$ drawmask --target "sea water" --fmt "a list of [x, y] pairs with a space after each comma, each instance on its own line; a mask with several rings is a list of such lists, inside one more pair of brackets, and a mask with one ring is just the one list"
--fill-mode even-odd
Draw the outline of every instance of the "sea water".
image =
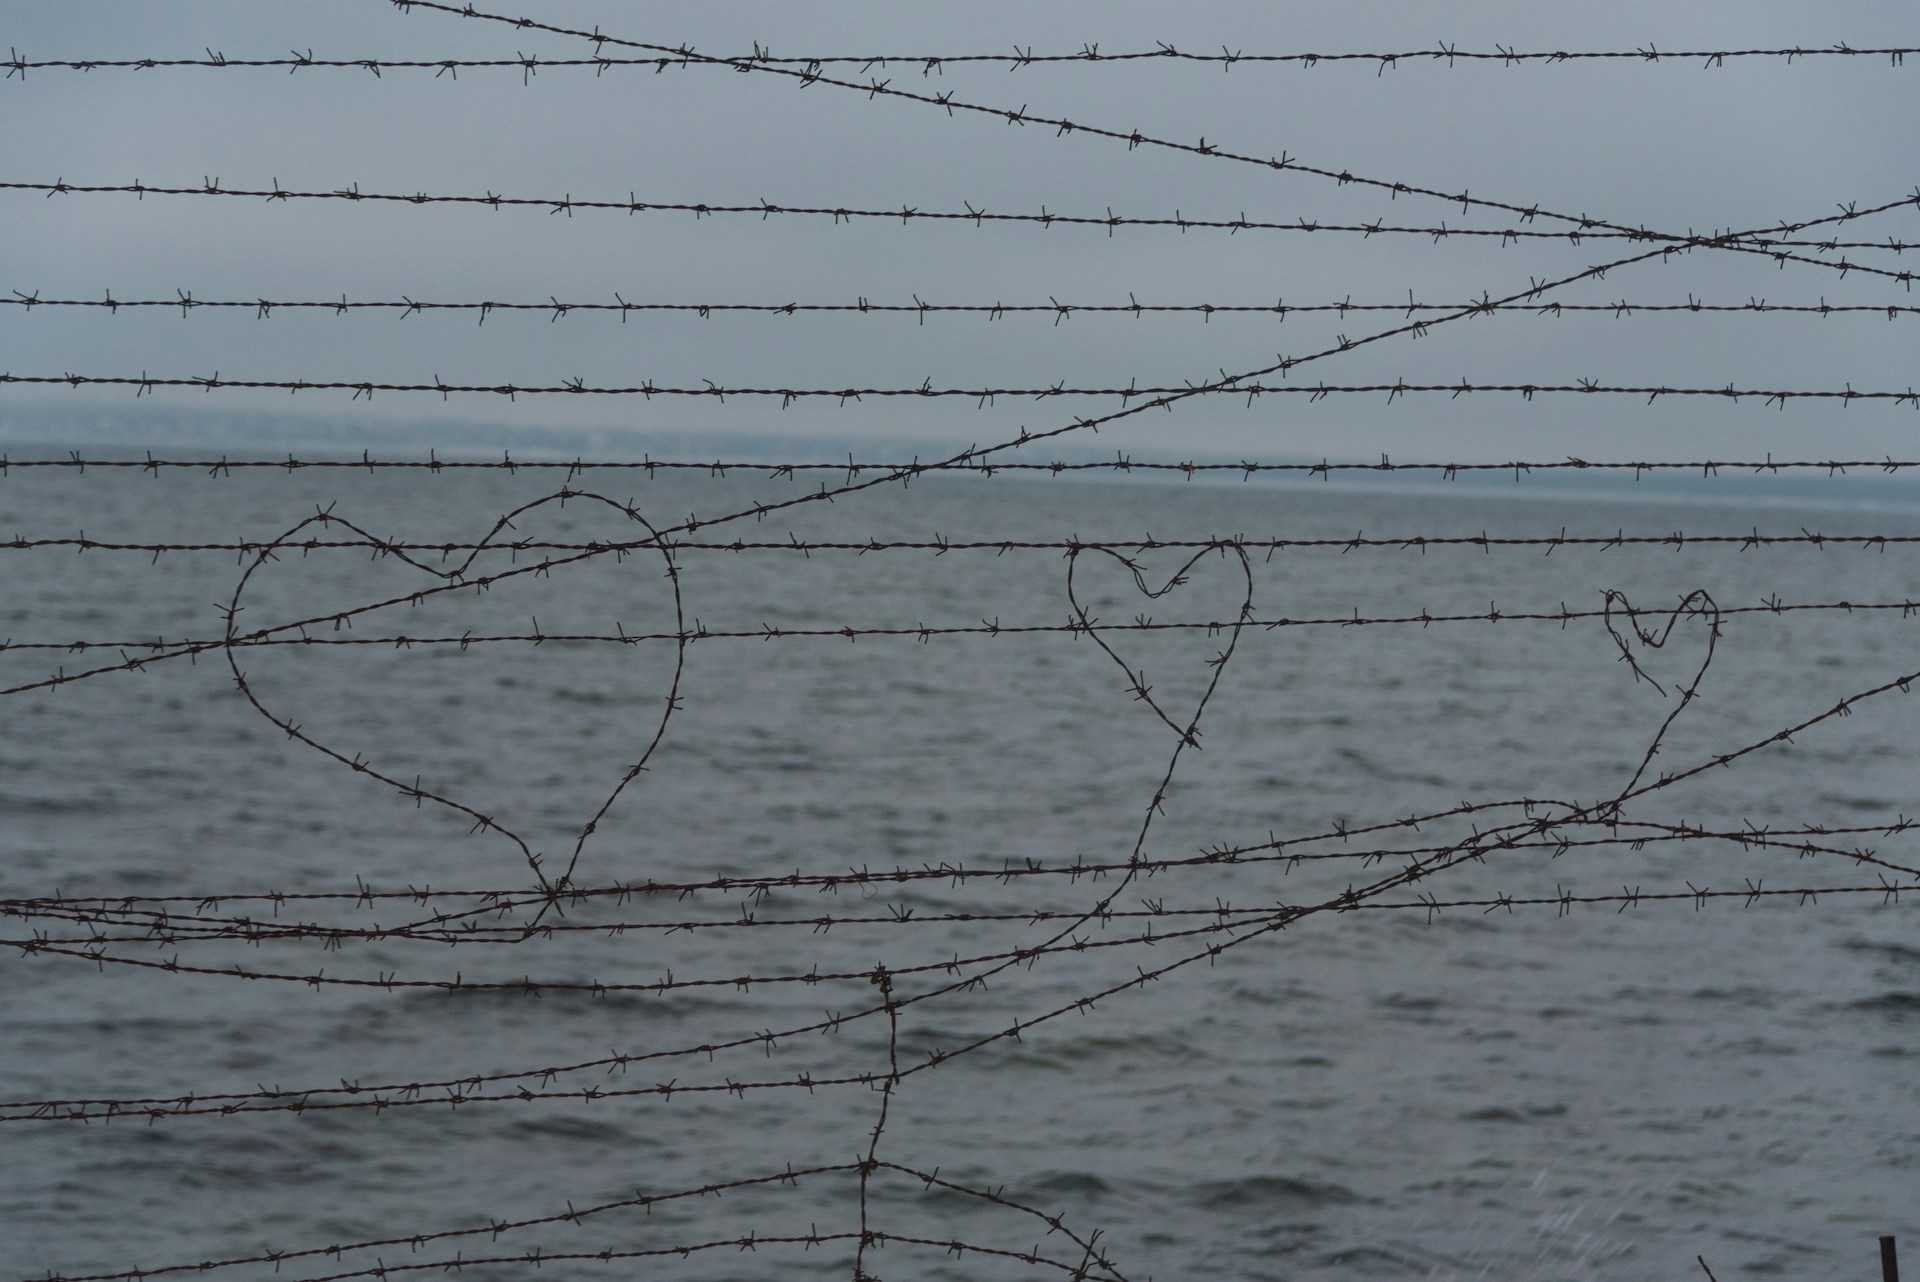
[[[0, 538], [226, 545], [206, 551], [0, 546], [1, 687], [72, 677], [0, 698], [0, 897], [101, 899], [174, 914], [167, 930], [10, 914], [0, 998], [0, 1093], [13, 1102], [245, 1097], [243, 1105], [394, 1100], [392, 1106], [118, 1117], [68, 1103], [0, 1124], [0, 1234], [9, 1277], [108, 1274], [328, 1248], [277, 1265], [289, 1279], [405, 1267], [499, 1277], [849, 1277], [863, 1224], [867, 1273], [886, 1277], [1547, 1278], [1735, 1276], [1868, 1277], [1880, 1233], [1920, 1242], [1920, 963], [1914, 884], [1915, 714], [1898, 687], [1776, 742], [1775, 734], [1920, 667], [1920, 621], [1889, 605], [1920, 598], [1917, 545], [1702, 543], [1697, 535], [1920, 534], [1915, 508], [1853, 503], [1843, 478], [1794, 506], [1711, 480], [1694, 496], [1287, 481], [933, 475], [779, 508], [844, 473], [14, 470], [0, 480]], [[1570, 814], [1756, 744], [1755, 751], [1625, 802], [1614, 825], [1575, 824], [1375, 894], [1368, 887], [1480, 829]], [[449, 912], [475, 939], [195, 938], [227, 922], [395, 929]], [[464, 572], [498, 582], [440, 592], [466, 554], [301, 546], [362, 537], [489, 546]], [[690, 885], [546, 906], [531, 891], [569, 866], [575, 887]], [[1416, 538], [1671, 536], [1663, 543], [1416, 544]], [[1671, 839], [1680, 824], [1715, 833], [1846, 829], [1770, 843]], [[496, 1232], [494, 1226], [754, 1179], [762, 1182]], [[1147, 540], [1253, 540], [1215, 551], [1066, 549]], [[516, 575], [552, 555], [514, 542], [631, 546]], [[307, 643], [177, 651], [228, 633]], [[1533, 798], [1368, 834], [1370, 825]], [[210, 1275], [276, 1276], [263, 1262]]]

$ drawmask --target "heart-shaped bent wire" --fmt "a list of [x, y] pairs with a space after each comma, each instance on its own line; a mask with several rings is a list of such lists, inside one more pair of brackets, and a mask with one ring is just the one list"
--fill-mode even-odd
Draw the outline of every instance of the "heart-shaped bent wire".
[[[1092, 638], [1126, 676], [1132, 693], [1189, 746], [1198, 747], [1197, 722], [1238, 642], [1240, 634], [1252, 612], [1253, 583], [1251, 565], [1243, 549], [1233, 543], [1221, 543], [1196, 551], [1157, 588], [1152, 588], [1139, 561], [1106, 547], [1070, 547], [1068, 555], [1067, 594], [1073, 611], [1075, 630]], [[1228, 645], [1214, 658], [1206, 661], [1214, 674], [1186, 727], [1176, 722], [1153, 696], [1142, 671], [1137, 671], [1121, 658], [1079, 598], [1077, 580], [1080, 556], [1091, 554], [1106, 556], [1125, 568], [1138, 590], [1150, 600], [1159, 600], [1187, 582], [1190, 570], [1207, 555], [1216, 552], [1224, 556], [1230, 553], [1238, 560], [1245, 588], [1233, 622], [1208, 622], [1209, 636], [1224, 631], [1229, 635]], [[1133, 625], [1137, 629], [1153, 628], [1152, 622], [1140, 616]]]
[[1606, 588], [1603, 619], [1608, 632], [1637, 681], [1645, 680], [1664, 696], [1667, 688], [1645, 671], [1633, 654], [1633, 647], [1616, 623], [1616, 615], [1624, 619], [1635, 640], [1648, 649], [1664, 649], [1682, 618], [1697, 617], [1707, 621], [1707, 642], [1699, 665], [1687, 685], [1680, 689], [1680, 700], [1664, 720], [1633, 775], [1619, 795], [1622, 799], [1636, 788], [1671, 726], [1696, 697], [1701, 681], [1713, 661], [1722, 621], [1720, 609], [1708, 591], [1698, 588], [1682, 597], [1673, 610], [1666, 612], [1664, 626], [1642, 627], [1642, 614], [1658, 621], [1661, 611], [1638, 611], [1621, 591]]
[[[687, 642], [678, 569], [660, 534], [634, 507], [597, 494], [563, 489], [508, 512], [451, 568], [434, 567], [328, 510], [318, 511], [262, 547], [239, 578], [226, 611], [225, 655], [241, 694], [255, 710], [292, 739], [356, 773], [379, 781], [418, 803], [430, 802], [473, 819], [475, 829], [499, 832], [520, 850], [550, 907], [559, 908], [559, 897], [571, 884], [585, 845], [626, 788], [645, 770], [677, 708]], [[671, 679], [657, 723], [643, 750], [622, 772], [588, 819], [577, 829], [566, 868], [555, 878], [543, 870], [543, 858], [521, 835], [470, 803], [381, 772], [357, 753], [350, 756], [302, 729], [301, 725], [264, 702], [239, 666], [237, 651], [253, 646], [300, 643], [308, 626], [335, 624], [395, 606], [414, 606], [434, 596], [465, 590], [485, 592], [495, 584], [525, 575], [545, 575], [564, 566], [610, 553], [619, 555], [651, 549], [660, 556], [672, 593], [675, 651]], [[379, 556], [393, 558], [440, 581], [423, 591], [244, 632], [236, 627], [247, 591], [256, 573], [286, 550], [301, 550], [311, 540], [301, 534], [313, 527], [348, 530], [366, 540]], [[598, 502], [618, 512], [647, 533], [631, 543], [595, 543], [580, 551], [552, 556], [496, 573], [469, 578], [466, 573], [487, 550], [514, 550], [514, 543], [499, 536], [514, 528], [513, 519], [547, 505], [575, 500]]]

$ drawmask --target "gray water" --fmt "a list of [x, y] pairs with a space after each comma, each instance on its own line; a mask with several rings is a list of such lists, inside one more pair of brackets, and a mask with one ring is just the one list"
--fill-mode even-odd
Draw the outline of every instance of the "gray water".
[[[8, 949], [0, 991], [0, 1091], [8, 1101], [140, 1099], [381, 1086], [530, 1072], [489, 1089], [573, 1095], [458, 1105], [0, 1122], [0, 1232], [9, 1277], [107, 1274], [388, 1240], [388, 1245], [210, 1271], [210, 1277], [305, 1278], [507, 1256], [464, 1277], [849, 1277], [851, 1240], [780, 1246], [758, 1239], [860, 1231], [860, 1181], [845, 1170], [492, 1233], [487, 1225], [863, 1158], [890, 1062], [884, 1013], [796, 1037], [754, 1038], [875, 1008], [874, 968], [894, 971], [902, 1068], [1065, 1007], [1069, 1012], [899, 1079], [875, 1156], [1057, 1217], [1126, 1278], [1681, 1278], [1695, 1275], [1868, 1278], [1880, 1233], [1920, 1246], [1920, 950], [1913, 892], [1716, 897], [1721, 890], [1912, 886], [1914, 875], [1838, 855], [1706, 839], [1499, 850], [1364, 901], [1397, 907], [1307, 914], [1282, 929], [1162, 937], [1361, 890], [1411, 857], [1189, 864], [1145, 872], [799, 885], [578, 901], [523, 939], [537, 906], [473, 917], [497, 942], [154, 939], [111, 925], [108, 957], [293, 976], [248, 980]], [[681, 550], [673, 555], [688, 630], [1065, 625], [1072, 591], [1095, 621], [1233, 621], [1251, 584], [1251, 617], [1323, 624], [1186, 631], [1067, 632], [694, 640], [659, 747], [580, 850], [576, 886], [915, 870], [1166, 860], [1526, 797], [1585, 807], [1621, 793], [1706, 654], [1707, 623], [1683, 617], [1637, 681], [1599, 619], [1343, 625], [1357, 617], [1596, 610], [1610, 588], [1651, 609], [1704, 589], [1718, 605], [1920, 599], [1914, 548], [1685, 546], [1305, 549], [1204, 559], [1158, 601], [1097, 553]], [[7, 940], [85, 939], [87, 926], [22, 912], [27, 897], [180, 897], [178, 916], [389, 927], [482, 904], [443, 891], [530, 892], [534, 873], [511, 839], [324, 756], [251, 707], [219, 650], [0, 698], [0, 889]], [[660, 724], [676, 646], [555, 641], [236, 648], [233, 659], [262, 706], [315, 743], [491, 817], [555, 868]], [[1549, 493], [968, 477], [928, 478], [700, 530], [713, 541], [1503, 535], [1920, 533], [1920, 512], [1896, 507], [1744, 505], [1733, 481], [1711, 503]], [[557, 474], [113, 473], [95, 469], [0, 479], [0, 536], [265, 543], [325, 508], [385, 539], [476, 542], [502, 513], [555, 492]], [[1567, 826], [1572, 841], [1656, 831], [1631, 825], [1882, 829], [1916, 812], [1914, 714], [1898, 691], [1626, 806], [1619, 829]], [[1858, 610], [1726, 615], [1698, 696], [1666, 734], [1648, 780], [1738, 750], [1918, 667], [1915, 618]], [[217, 640], [251, 558], [226, 552], [0, 549], [0, 636], [18, 642]], [[307, 628], [318, 639], [677, 632], [666, 561], [648, 549]], [[867, 1185], [868, 1273], [894, 1280], [1069, 1275], [948, 1241], [1081, 1264], [1085, 1253], [1032, 1215], [883, 1168]], [[241, 632], [420, 592], [441, 580], [389, 557], [286, 549], [245, 579]], [[818, 479], [590, 472], [573, 481], [666, 526], [799, 496]], [[1441, 846], [1525, 815], [1516, 807], [1286, 847], [1309, 856]], [[578, 497], [524, 513], [509, 538], [630, 541], [633, 521]], [[0, 687], [120, 662], [118, 649], [0, 651]], [[938, 992], [993, 963], [939, 964], [1037, 946], [1104, 901], [1114, 914], [971, 990]], [[1129, 667], [1184, 727], [1230, 641], [1193, 751], [1129, 689]], [[1818, 840], [1911, 869], [1915, 838], [1853, 831]], [[683, 1255], [525, 1264], [528, 1254], [631, 1252], [727, 1241]], [[739, 1047], [541, 1076], [539, 1069], [745, 1040]], [[302, 983], [300, 977], [446, 981], [465, 992]], [[1076, 1011], [1070, 1003], [1196, 953], [1201, 959]], [[1189, 554], [1142, 554], [1156, 588]], [[1561, 905], [1630, 891], [1683, 898]], [[869, 1075], [875, 1084], [753, 1086]], [[529, 562], [490, 552], [475, 574]]]

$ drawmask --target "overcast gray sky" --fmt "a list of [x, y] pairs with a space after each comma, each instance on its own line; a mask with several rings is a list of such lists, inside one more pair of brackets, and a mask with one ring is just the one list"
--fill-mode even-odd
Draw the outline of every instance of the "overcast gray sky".
[[[31, 70], [0, 85], [0, 176], [8, 181], [244, 187], [676, 202], [1171, 217], [1495, 228], [1519, 225], [1501, 212], [1058, 131], [775, 76], [701, 67], [584, 69], [420, 71], [233, 69]], [[1010, 225], [519, 209], [4, 191], [0, 289], [56, 297], [414, 300], [723, 303], [1205, 304], [1452, 302], [1513, 291], [1636, 251], [1637, 245], [1289, 231]], [[1814, 58], [1537, 63], [1114, 63], [837, 69], [970, 102], [1311, 164], [1671, 232], [1756, 227], [1914, 195], [1919, 178], [1920, 58]], [[0, 365], [13, 372], [403, 382], [769, 386], [1175, 386], [1272, 364], [1401, 323], [1394, 314], [1078, 316], [727, 316], [473, 314], [180, 312], [0, 309]], [[1682, 49], [1920, 45], [1920, 15], [1905, 3], [1322, 3], [649, 4], [558, 0], [486, 0], [479, 8], [715, 54], [813, 55], [1122, 52], [1156, 47], [1274, 53], [1425, 50]], [[1644, 400], [1638, 397], [1375, 396], [1191, 400], [1072, 442], [1209, 457], [1646, 458], [1916, 454], [1911, 405]], [[1507, 315], [1455, 322], [1327, 358], [1291, 377], [1340, 384], [1471, 381], [1906, 391], [1914, 377], [1920, 316]], [[1115, 409], [1118, 401], [777, 402], [455, 396], [163, 391], [137, 404], [126, 388], [54, 392], [10, 386], [0, 404], [15, 436], [26, 408], [100, 404], [120, 413], [262, 407], [363, 423], [375, 447], [399, 420], [595, 426], [623, 433], [722, 431], [882, 437], [912, 454], [948, 440], [989, 442]], [[94, 1], [85, 5], [11, 5], [0, 38], [26, 60], [193, 57], [456, 58], [581, 56], [589, 42], [370, 0]], [[1705, 249], [1554, 291], [1564, 302], [1920, 304], [1887, 278]], [[1824, 234], [1920, 241], [1920, 207], [1911, 205]], [[1846, 250], [1853, 262], [1910, 271], [1920, 255]]]

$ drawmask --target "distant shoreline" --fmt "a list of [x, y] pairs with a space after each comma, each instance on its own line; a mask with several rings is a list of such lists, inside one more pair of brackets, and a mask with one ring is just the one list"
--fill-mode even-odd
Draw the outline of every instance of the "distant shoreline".
[[[775, 468], [788, 463], [833, 464], [816, 477], [844, 476], [844, 459], [866, 470], [940, 461], [979, 443], [921, 440], [909, 445], [879, 438], [775, 435], [740, 432], [649, 432], [509, 426], [484, 421], [368, 423], [306, 414], [279, 415], [247, 410], [187, 411], [145, 406], [139, 415], [108, 409], [91, 412], [44, 401], [0, 407], [0, 457], [64, 458], [78, 450], [83, 457], [132, 459], [172, 457], [210, 463], [224, 458], [355, 460], [363, 455], [390, 462], [569, 464], [620, 464], [623, 471], [645, 462]], [[1728, 464], [1708, 476], [1700, 468], [1639, 474], [1617, 468], [1513, 472], [1497, 460], [1461, 459], [1482, 467], [1447, 478], [1432, 469], [1389, 474], [1374, 459], [1273, 455], [1257, 460], [1303, 470], [1245, 473], [1242, 456], [1134, 450], [1123, 455], [1133, 466], [1215, 465], [1223, 470], [1191, 474], [1113, 467], [1122, 452], [1042, 441], [1030, 457], [1009, 449], [992, 456], [995, 461], [1068, 465], [1080, 470], [992, 470], [999, 479], [1110, 484], [1180, 484], [1402, 494], [1479, 500], [1607, 501], [1651, 504], [1872, 510], [1920, 508], [1920, 470], [1828, 476], [1817, 469], [1761, 475]]]

